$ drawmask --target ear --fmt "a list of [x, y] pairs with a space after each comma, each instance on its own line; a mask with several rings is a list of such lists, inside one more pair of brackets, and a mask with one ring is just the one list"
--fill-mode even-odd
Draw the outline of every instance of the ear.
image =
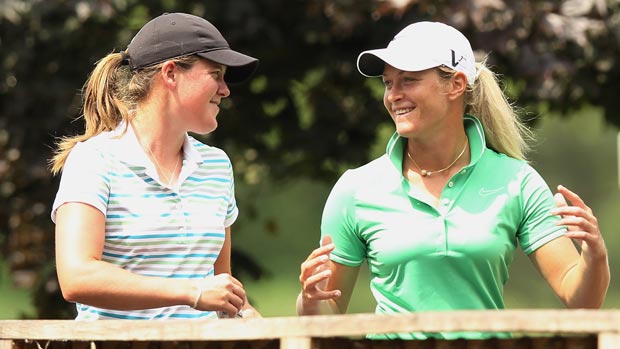
[[467, 89], [467, 78], [464, 73], [459, 71], [454, 74], [451, 80], [450, 85], [450, 89], [449, 93], [448, 93], [450, 97], [455, 99], [460, 97], [460, 96], [464, 95]]
[[160, 71], [160, 75], [165, 86], [172, 87], [176, 86], [178, 77], [178, 67], [174, 61], [167, 61], [162, 64]]

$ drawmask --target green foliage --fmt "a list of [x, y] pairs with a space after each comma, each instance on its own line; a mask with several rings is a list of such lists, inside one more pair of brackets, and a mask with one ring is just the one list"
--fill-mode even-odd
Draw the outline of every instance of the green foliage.
[[3, 261], [0, 261], [0, 293], [3, 297], [0, 297], [0, 319], [15, 319], [32, 316], [33, 308], [31, 305], [31, 294], [27, 291], [13, 287], [7, 266]]
[[[356, 70], [356, 56], [364, 49], [385, 46], [396, 32], [410, 22], [423, 19], [442, 20], [462, 29], [481, 53], [491, 52], [489, 63], [512, 81], [508, 88], [521, 105], [544, 103], [547, 109], [562, 112], [590, 103], [601, 107], [608, 123], [620, 125], [619, 100], [616, 95], [620, 88], [619, 3], [589, 0], [560, 2], [538, 0], [468, 1], [476, 10], [472, 11], [461, 1], [410, 1], [400, 8], [387, 0], [231, 0], [227, 1], [177, 0], [4, 0], [0, 5], [0, 201], [0, 247], [19, 285], [41, 285], [45, 293], [58, 291], [48, 283], [55, 281], [48, 268], [53, 259], [53, 227], [48, 215], [59, 179], [50, 177], [47, 165], [56, 137], [82, 131], [82, 120], [73, 121], [80, 113], [80, 89], [96, 61], [110, 52], [123, 50], [135, 32], [149, 19], [164, 12], [181, 11], [203, 16], [217, 25], [233, 48], [260, 58], [261, 62], [254, 80], [249, 84], [231, 87], [233, 97], [222, 105], [220, 129], [202, 139], [227, 150], [234, 162], [238, 180], [250, 184], [260, 184], [268, 177], [276, 180], [303, 176], [321, 180], [332, 180], [345, 169], [365, 162], [379, 153], [391, 126], [381, 103], [381, 81], [363, 78]], [[37, 316], [66, 316], [41, 310]]]

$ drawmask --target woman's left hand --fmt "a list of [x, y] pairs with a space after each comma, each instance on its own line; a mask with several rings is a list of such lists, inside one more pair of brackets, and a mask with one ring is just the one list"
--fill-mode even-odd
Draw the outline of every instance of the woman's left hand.
[[[591, 210], [577, 194], [559, 184], [558, 191], [554, 196], [554, 200], [556, 207], [550, 212], [562, 218], [555, 224], [567, 226], [568, 231], [565, 236], [581, 242], [582, 257], [589, 261], [597, 260], [601, 258], [607, 258], [607, 252], [603, 238], [599, 228], [598, 221]], [[572, 205], [568, 206], [567, 199]]]

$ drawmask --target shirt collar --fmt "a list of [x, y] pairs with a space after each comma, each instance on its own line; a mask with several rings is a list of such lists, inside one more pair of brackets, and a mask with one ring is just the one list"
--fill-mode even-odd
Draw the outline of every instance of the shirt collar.
[[[132, 165], [148, 168], [153, 166], [151, 161], [139, 142], [131, 125], [122, 121], [112, 133], [112, 137], [117, 139], [119, 141], [113, 143], [111, 151], [122, 161]], [[186, 132], [183, 147], [184, 161], [189, 162], [196, 163], [197, 165], [202, 164], [203, 160], [201, 155], [194, 145], [190, 137]]]

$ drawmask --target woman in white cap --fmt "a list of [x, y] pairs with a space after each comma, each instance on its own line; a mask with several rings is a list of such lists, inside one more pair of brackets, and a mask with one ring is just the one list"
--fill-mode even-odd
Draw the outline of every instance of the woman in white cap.
[[232, 165], [226, 154], [220, 149], [204, 144], [189, 136], [188, 131], [206, 135], [216, 129], [219, 103], [231, 93], [226, 83], [238, 83], [248, 79], [257, 67], [258, 59], [233, 51], [216, 27], [201, 17], [182, 13], [166, 13], [148, 22], [134, 37], [125, 52], [109, 54], [98, 62], [84, 87], [83, 100], [86, 126], [83, 134], [61, 139], [50, 167], [54, 174], [63, 172], [51, 215], [56, 225], [56, 262], [58, 277], [64, 298], [77, 305], [77, 320], [111, 319], [197, 319], [216, 318], [217, 314], [259, 316], [248, 303], [243, 285], [230, 274], [231, 226], [238, 214], [234, 193]]
[[[562, 186], [554, 196], [542, 178], [525, 160], [527, 129], [520, 122], [498, 85], [494, 74], [482, 63], [476, 63], [470, 44], [462, 33], [450, 26], [435, 22], [419, 22], [408, 26], [396, 35], [386, 48], [362, 52], [358, 58], [358, 69], [365, 76], [381, 76], [385, 84], [384, 103], [396, 126], [396, 132], [388, 142], [386, 154], [364, 166], [345, 172], [330, 193], [322, 217], [322, 246], [313, 251], [301, 267], [300, 280], [302, 287], [297, 304], [298, 314], [305, 315], [346, 312], [360, 265], [366, 260], [370, 269], [370, 286], [377, 303], [376, 312], [383, 314], [407, 312], [471, 309], [504, 309], [503, 288], [508, 280], [508, 271], [517, 246], [524, 251], [562, 302], [569, 308], [597, 308], [602, 305], [610, 280], [606, 248], [595, 217], [579, 196]], [[475, 338], [490, 335], [481, 333], [411, 333], [387, 336], [408, 339], [471, 337]], [[571, 239], [580, 242], [581, 254], [577, 251]]]

